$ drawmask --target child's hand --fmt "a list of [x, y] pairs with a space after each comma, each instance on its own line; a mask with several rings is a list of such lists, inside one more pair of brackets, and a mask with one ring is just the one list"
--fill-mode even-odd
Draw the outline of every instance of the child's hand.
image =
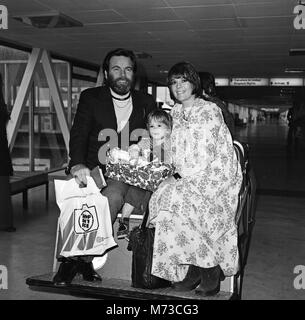
[[128, 151], [129, 152], [130, 160], [134, 162], [137, 162], [138, 161], [139, 155], [140, 150], [139, 150], [138, 146], [131, 146]]
[[116, 148], [114, 148], [108, 151], [108, 157], [110, 162], [113, 163], [117, 163], [118, 161], [117, 157], [116, 156], [117, 153]]
[[122, 150], [116, 147], [109, 151], [109, 159], [113, 164], [121, 162], [124, 163], [128, 163], [130, 158], [130, 157], [127, 151]]

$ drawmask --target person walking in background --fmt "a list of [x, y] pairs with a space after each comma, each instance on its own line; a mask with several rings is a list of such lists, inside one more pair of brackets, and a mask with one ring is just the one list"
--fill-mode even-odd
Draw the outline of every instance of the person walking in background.
[[234, 119], [231, 113], [229, 112], [228, 107], [226, 103], [216, 96], [216, 88], [215, 79], [213, 75], [211, 73], [207, 72], [200, 72], [199, 75], [201, 84], [203, 91], [202, 95], [205, 100], [209, 101], [214, 103], [221, 109], [225, 123], [229, 129], [232, 136], [234, 139], [235, 131]]
[[301, 90], [295, 94], [293, 102], [293, 106], [289, 110], [287, 115], [288, 125], [289, 127], [287, 139], [287, 147], [288, 151], [293, 151], [298, 152], [299, 150], [301, 140], [304, 140], [305, 134], [305, 94], [304, 90]]
[[10, 152], [8, 146], [6, 127], [7, 123], [9, 119], [9, 115], [7, 109], [3, 96], [2, 89], [2, 77], [0, 74], [0, 206], [1, 204], [0, 213], [0, 231], [12, 232], [17, 230], [13, 226], [13, 212], [12, 207], [10, 187], [9, 178], [13, 173]]

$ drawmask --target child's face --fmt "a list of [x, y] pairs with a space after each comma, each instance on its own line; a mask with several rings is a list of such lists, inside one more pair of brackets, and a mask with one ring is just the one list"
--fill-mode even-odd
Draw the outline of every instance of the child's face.
[[152, 119], [150, 123], [149, 124], [149, 132], [151, 137], [155, 140], [160, 140], [164, 138], [167, 134], [170, 134], [170, 131], [168, 127], [163, 122]]

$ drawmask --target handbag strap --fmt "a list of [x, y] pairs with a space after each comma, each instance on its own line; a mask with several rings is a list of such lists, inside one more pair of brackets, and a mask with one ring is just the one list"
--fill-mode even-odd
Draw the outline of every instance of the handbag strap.
[[140, 229], [142, 229], [146, 228], [147, 220], [148, 220], [149, 212], [148, 208], [147, 208], [143, 216], [142, 223], [141, 221]]
[[142, 202], [143, 207], [142, 205], [141, 209], [142, 209], [144, 213], [143, 216], [142, 221], [139, 227], [142, 229], [146, 228], [148, 218], [149, 214], [149, 206], [148, 204], [151, 196], [151, 192], [146, 192], [145, 197], [144, 195], [144, 200], [146, 200]]

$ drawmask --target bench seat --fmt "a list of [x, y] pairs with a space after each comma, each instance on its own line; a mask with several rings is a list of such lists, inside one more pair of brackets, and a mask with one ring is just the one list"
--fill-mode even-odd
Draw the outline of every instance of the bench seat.
[[[46, 195], [46, 202], [49, 198], [49, 177], [50, 171], [32, 172], [19, 171], [15, 171], [13, 176], [10, 177], [10, 182], [11, 196], [19, 193], [23, 193], [23, 208], [26, 209], [28, 208], [28, 189], [30, 189], [38, 186], [45, 185]], [[55, 173], [61, 169], [55, 169], [50, 173]]]

